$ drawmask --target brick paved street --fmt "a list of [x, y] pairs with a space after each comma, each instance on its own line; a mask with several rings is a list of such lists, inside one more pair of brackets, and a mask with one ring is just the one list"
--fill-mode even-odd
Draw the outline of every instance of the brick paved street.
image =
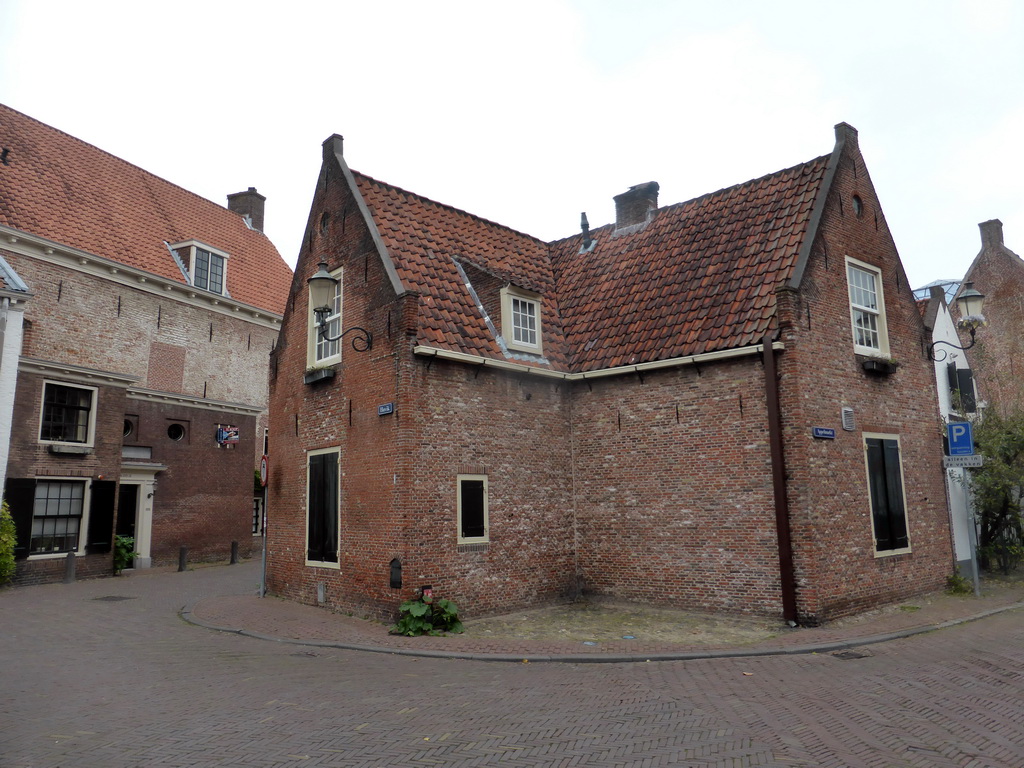
[[527, 664], [420, 658], [279, 643], [209, 630], [183, 622], [176, 611], [206, 596], [242, 594], [256, 587], [257, 568], [253, 563], [181, 573], [157, 572], [124, 578], [22, 588], [0, 592], [0, 642], [3, 676], [0, 699], [0, 767], [5, 768], [197, 766], [465, 766], [504, 764], [532, 766], [831, 766], [1019, 768], [1024, 765], [1024, 618], [1019, 609], [940, 631], [855, 649], [846, 659], [830, 654], [619, 664]]

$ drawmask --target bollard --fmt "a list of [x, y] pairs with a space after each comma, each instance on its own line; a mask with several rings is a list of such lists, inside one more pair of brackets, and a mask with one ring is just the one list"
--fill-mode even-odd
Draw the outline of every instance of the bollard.
[[187, 561], [188, 549], [186, 545], [181, 545], [179, 553], [179, 561], [178, 572], [183, 572], [187, 570]]
[[65, 584], [74, 583], [76, 579], [75, 569], [76, 567], [76, 557], [74, 551], [67, 553], [65, 564], [65, 571], [64, 582]]
[[231, 541], [231, 551], [230, 564], [238, 564], [238, 546], [239, 546], [237, 541]]

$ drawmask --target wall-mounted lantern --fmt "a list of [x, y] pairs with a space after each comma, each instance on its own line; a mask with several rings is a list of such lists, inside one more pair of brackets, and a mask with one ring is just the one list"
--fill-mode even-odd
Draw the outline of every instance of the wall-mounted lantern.
[[982, 313], [985, 296], [973, 288], [973, 282], [964, 282], [956, 301], [961, 317], [960, 325], [969, 331], [971, 341], [965, 346], [959, 346], [943, 340], [936, 341], [927, 347], [929, 359], [933, 361], [943, 361], [949, 353], [942, 349], [942, 357], [936, 356], [936, 346], [942, 344], [960, 350], [965, 351], [973, 347], [976, 341], [975, 336], [977, 327], [984, 324]]
[[310, 299], [318, 329], [319, 338], [331, 342], [339, 340], [349, 333], [353, 332], [357, 333], [351, 340], [352, 347], [357, 351], [366, 351], [372, 348], [372, 334], [364, 328], [353, 326], [344, 331], [337, 336], [330, 336], [328, 332], [328, 318], [332, 312], [331, 306], [339, 281], [327, 271], [327, 264], [326, 260], [320, 260], [318, 271], [308, 279]]

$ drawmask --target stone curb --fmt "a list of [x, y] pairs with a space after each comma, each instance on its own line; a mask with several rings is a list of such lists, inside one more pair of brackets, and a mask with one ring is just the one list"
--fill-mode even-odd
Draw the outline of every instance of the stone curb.
[[240, 628], [220, 627], [194, 616], [194, 607], [201, 601], [195, 601], [179, 610], [180, 618], [190, 624], [210, 630], [286, 644], [417, 657], [495, 662], [564, 663], [642, 663], [658, 661], [688, 661], [706, 659], [742, 658], [827, 653], [887, 642], [977, 621], [1004, 612], [1024, 608], [1024, 601], [985, 611], [966, 617], [869, 636], [786, 647], [751, 649], [720, 649], [714, 650], [624, 654], [589, 653], [585, 654], [530, 654], [493, 653], [406, 649], [322, 640], [306, 640], [276, 637]]

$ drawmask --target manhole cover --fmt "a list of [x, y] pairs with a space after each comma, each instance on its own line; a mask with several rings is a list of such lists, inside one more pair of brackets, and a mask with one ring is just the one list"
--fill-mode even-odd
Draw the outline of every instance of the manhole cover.
[[843, 660], [851, 660], [869, 657], [873, 655], [868, 652], [864, 651], [847, 650], [845, 651], [838, 652], [831, 654], [836, 658]]
[[123, 596], [112, 595], [110, 596], [105, 596], [94, 598], [92, 600], [99, 601], [114, 602], [121, 601], [137, 599], [135, 597]]

